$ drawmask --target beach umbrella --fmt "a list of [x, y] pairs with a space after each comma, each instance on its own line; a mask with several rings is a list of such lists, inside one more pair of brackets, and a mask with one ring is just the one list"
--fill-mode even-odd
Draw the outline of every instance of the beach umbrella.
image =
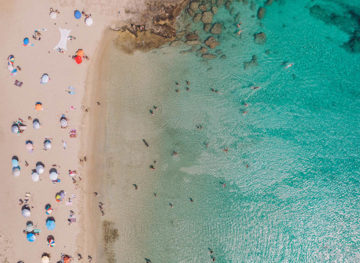
[[50, 13], [50, 18], [52, 19], [56, 19], [57, 17], [57, 13], [53, 11], [51, 12]]
[[44, 84], [48, 83], [49, 79], [50, 79], [48, 74], [46, 73], [44, 73], [41, 78], [41, 79], [40, 83], [43, 84]]
[[37, 102], [35, 105], [35, 110], [39, 111], [43, 110], [43, 107], [41, 102]]
[[48, 230], [54, 230], [55, 226], [55, 220], [52, 218], [48, 218], [46, 222], [46, 226]]
[[45, 256], [42, 256], [41, 263], [49, 263], [50, 261], [49, 257], [47, 255], [43, 255]]
[[14, 177], [16, 177], [20, 176], [20, 167], [13, 167], [12, 172]]
[[30, 208], [26, 206], [22, 208], [22, 215], [25, 217], [30, 217], [31, 213]]
[[75, 56], [75, 58], [74, 59], [77, 64], [81, 64], [82, 62], [82, 57], [80, 56]]
[[14, 69], [14, 67], [12, 63], [8, 62], [8, 69], [11, 73]]
[[31, 232], [29, 233], [27, 233], [27, 240], [30, 242], [34, 242], [36, 239], [35, 234]]
[[49, 215], [53, 212], [53, 210], [50, 204], [48, 204], [45, 206], [46, 214]]
[[78, 49], [76, 53], [76, 57], [77, 56], [83, 57], [84, 56], [84, 52], [83, 49]]
[[51, 236], [48, 236], [47, 240], [49, 248], [50, 247], [54, 247], [55, 245], [55, 241], [54, 237], [50, 235]]
[[23, 42], [24, 46], [25, 46], [29, 45], [30, 41], [29, 42], [29, 38], [25, 37], [27, 38], [24, 38]]
[[30, 152], [34, 151], [33, 150], [33, 142], [29, 140], [27, 141], [26, 142], [26, 149]]
[[74, 12], [74, 16], [76, 19], [80, 19], [81, 17], [82, 16], [80, 11], [79, 10], [75, 10]]
[[12, 133], [16, 133], [15, 134], [19, 133], [20, 129], [19, 131], [19, 127], [18, 124], [13, 124], [11, 127], [11, 129]]
[[63, 115], [60, 120], [61, 128], [66, 128], [68, 124], [67, 119], [64, 115]]
[[40, 123], [38, 119], [34, 119], [33, 122], [33, 128], [35, 129], [39, 129], [40, 127]]
[[33, 171], [32, 174], [32, 181], [34, 182], [38, 182], [39, 180], [39, 174], [35, 171]]
[[17, 157], [13, 157], [12, 160], [12, 167], [14, 168], [19, 167], [19, 165]]
[[25, 231], [28, 232], [32, 232], [34, 230], [33, 223], [30, 221], [28, 221], [26, 225], [26, 227]]
[[36, 171], [38, 174], [42, 174], [44, 171], [44, 165], [42, 163], [38, 162], [36, 166]]
[[63, 258], [63, 263], [70, 263], [71, 262], [71, 258], [69, 256], [65, 255]]
[[85, 20], [85, 22], [87, 26], [91, 26], [93, 24], [93, 20], [92, 17], [87, 17]]
[[15, 57], [13, 55], [9, 55], [8, 60], [9, 63], [13, 64], [15, 60]]
[[47, 150], [51, 149], [51, 148], [52, 144], [51, 146], [51, 141], [47, 139], [44, 141], [44, 149]]
[[50, 171], [49, 177], [51, 181], [53, 181], [57, 180], [58, 176], [58, 174], [56, 170], [57, 169], [52, 169], [54, 170]]

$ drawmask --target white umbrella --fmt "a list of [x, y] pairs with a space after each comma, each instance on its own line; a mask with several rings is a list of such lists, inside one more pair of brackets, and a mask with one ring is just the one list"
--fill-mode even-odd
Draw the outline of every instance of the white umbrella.
[[38, 182], [39, 180], [39, 174], [35, 171], [33, 172], [32, 173], [32, 178], [33, 182]]
[[13, 124], [11, 128], [12, 133], [16, 133], [15, 134], [19, 133], [19, 126], [17, 124]]
[[14, 167], [12, 171], [13, 175], [13, 176], [17, 177], [20, 176], [20, 168], [18, 167]]
[[32, 232], [34, 229], [33, 225], [30, 221], [30, 223], [27, 223], [25, 231], [28, 232]]
[[68, 124], [67, 121], [68, 120], [64, 117], [63, 116], [60, 120], [60, 123], [62, 128], [66, 128]]
[[44, 141], [44, 146], [45, 150], [47, 150], [51, 149], [51, 145], [52, 147], [51, 142], [51, 141], [47, 139], [47, 140]]
[[40, 123], [38, 119], [34, 119], [33, 124], [33, 128], [35, 129], [39, 129], [40, 127]]
[[23, 208], [22, 211], [22, 215], [25, 217], [30, 217], [31, 215], [30, 209], [26, 208]]
[[48, 83], [49, 79], [49, 78], [48, 74], [44, 73], [46, 74], [43, 74], [41, 78], [41, 82], [39, 83], [44, 84]]
[[42, 257], [41, 263], [49, 263], [50, 261], [49, 257], [45, 255]]
[[51, 181], [53, 181], [57, 180], [58, 176], [58, 172], [57, 174], [56, 170], [55, 170], [51, 172], [50, 173], [49, 177]]
[[91, 26], [93, 24], [93, 20], [92, 17], [87, 17], [85, 20], [85, 22], [87, 26]]
[[31, 141], [27, 141], [26, 144], [26, 149], [30, 152], [34, 151], [33, 150], [33, 143]]
[[41, 164], [37, 164], [36, 167], [36, 171], [38, 174], [42, 174], [44, 171], [44, 166], [40, 163]]
[[53, 11], [53, 12], [50, 13], [50, 18], [52, 19], [56, 19], [57, 17], [57, 13]]

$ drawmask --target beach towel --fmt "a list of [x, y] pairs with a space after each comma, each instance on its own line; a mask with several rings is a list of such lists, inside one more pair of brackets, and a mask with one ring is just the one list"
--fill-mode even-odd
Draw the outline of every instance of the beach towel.
[[67, 43], [68, 37], [71, 31], [71, 30], [59, 28], [59, 29], [61, 36], [61, 37], [58, 43], [54, 48], [56, 50], [60, 49], [61, 50], [67, 50]]

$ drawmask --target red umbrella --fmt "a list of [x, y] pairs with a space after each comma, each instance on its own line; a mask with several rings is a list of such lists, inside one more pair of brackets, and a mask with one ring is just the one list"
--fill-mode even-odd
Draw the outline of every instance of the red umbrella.
[[77, 64], [81, 64], [82, 62], [82, 57], [80, 56], [75, 56], [75, 58], [74, 58]]

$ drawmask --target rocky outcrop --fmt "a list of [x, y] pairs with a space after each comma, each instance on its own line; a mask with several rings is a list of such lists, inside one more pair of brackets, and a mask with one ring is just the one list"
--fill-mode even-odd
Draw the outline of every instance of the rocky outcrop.
[[352, 36], [348, 42], [347, 42], [342, 46], [349, 52], [356, 53], [360, 53], [360, 33], [356, 33], [356, 31]]
[[193, 12], [197, 12], [199, 8], [199, 2], [193, 1], [192, 1], [189, 6], [189, 7]]
[[199, 23], [202, 17], [202, 14], [199, 13], [195, 15], [193, 19], [193, 22], [197, 23], [198, 21]]
[[212, 12], [208, 11], [207, 11], [203, 13], [202, 16], [201, 20], [204, 24], [209, 23], [211, 23], [213, 18], [213, 16]]
[[209, 32], [211, 28], [211, 24], [204, 24], [204, 27], [203, 28], [205, 32]]
[[195, 33], [190, 33], [185, 36], [185, 37], [187, 41], [194, 41], [199, 40], [199, 36]]
[[205, 45], [212, 49], [216, 48], [220, 43], [213, 37], [212, 36], [210, 37], [204, 41]]
[[212, 34], [221, 34], [222, 30], [222, 24], [218, 23], [215, 23], [212, 27], [210, 31]]
[[116, 42], [117, 46], [126, 52], [131, 53], [137, 49], [146, 51], [160, 46], [167, 42], [173, 41], [176, 36], [175, 23], [177, 17], [180, 13], [188, 4], [190, 0], [148, 0], [146, 3], [146, 9], [140, 14], [131, 18], [127, 23], [120, 27], [119, 36]]
[[267, 10], [263, 7], [260, 7], [257, 12], [257, 18], [259, 19], [263, 19], [265, 15], [266, 11]]
[[254, 36], [254, 40], [256, 44], [264, 44], [266, 41], [266, 34], [263, 32], [258, 32], [260, 33], [255, 33]]

